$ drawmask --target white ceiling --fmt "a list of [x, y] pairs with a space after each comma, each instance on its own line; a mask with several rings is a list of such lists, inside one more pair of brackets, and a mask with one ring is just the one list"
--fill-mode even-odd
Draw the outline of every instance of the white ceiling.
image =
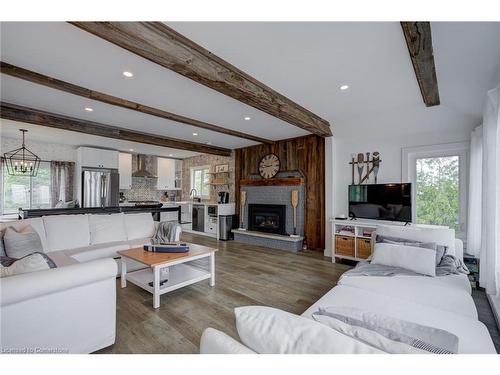
[[[335, 136], [340, 138], [377, 131], [382, 134], [428, 132], [437, 127], [451, 130], [470, 128], [480, 122], [483, 97], [486, 91], [498, 83], [500, 55], [500, 23], [432, 23], [434, 49], [441, 102], [440, 106], [426, 109], [422, 100], [399, 23], [394, 22], [364, 23], [214, 23], [167, 23], [172, 27], [214, 53], [330, 122]], [[89, 88], [218, 125], [275, 140], [303, 135], [307, 132], [216, 92], [65, 23], [1, 23], [1, 57], [3, 61]], [[244, 147], [256, 143], [89, 100], [2, 75], [1, 100], [66, 115], [192, 141], [209, 142], [215, 145], [230, 148]], [[122, 70], [129, 70], [135, 73], [134, 79], [124, 79]], [[338, 90], [341, 84], [349, 84], [350, 90]], [[86, 106], [94, 107], [94, 112], [84, 112]], [[243, 121], [244, 116], [252, 116], [252, 121]], [[192, 137], [193, 132], [199, 133], [198, 137]], [[50, 133], [52, 129], [40, 131]]]
[[[30, 148], [30, 142], [34, 141], [52, 144], [62, 144], [76, 147], [81, 146], [85, 146], [112, 149], [129, 153], [135, 153], [177, 158], [182, 159], [195, 156], [200, 154], [194, 152], [139, 143], [124, 141], [74, 132], [48, 128], [40, 126], [2, 119], [0, 119], [0, 142], [2, 137], [21, 139], [21, 134], [18, 129], [25, 129], [29, 131], [26, 135], [27, 143], [27, 147]], [[7, 151], [9, 150], [1, 150], [0, 154]]]
[[[453, 130], [462, 127], [472, 127], [480, 122], [485, 92], [499, 84], [500, 70], [500, 23], [446, 22], [432, 22], [431, 26], [441, 105], [426, 109], [422, 99], [399, 22], [256, 23], [167, 23], [174, 29], [327, 120], [333, 125], [334, 138], [352, 137], [354, 133], [372, 133], [375, 127], [381, 134], [428, 132], [437, 127]], [[344, 83], [351, 87], [345, 91], [338, 90]]]

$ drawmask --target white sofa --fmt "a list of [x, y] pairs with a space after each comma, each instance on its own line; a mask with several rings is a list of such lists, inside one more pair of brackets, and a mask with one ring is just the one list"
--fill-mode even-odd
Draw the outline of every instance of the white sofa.
[[[467, 275], [461, 274], [435, 277], [421, 276], [396, 276], [388, 277], [360, 276], [342, 277], [338, 284], [303, 313], [302, 317], [312, 320], [312, 314], [322, 307], [352, 307], [386, 315], [420, 324], [445, 330], [454, 334], [459, 338], [458, 353], [496, 353], [494, 346], [486, 326], [479, 321], [476, 308], [471, 295], [471, 287]], [[200, 353], [222, 354], [227, 353], [241, 354], [255, 352], [222, 332], [209, 328], [202, 335], [200, 346]], [[436, 238], [436, 242], [450, 242], [450, 234], [454, 253], [458, 257], [463, 258], [463, 242], [454, 238], [454, 230], [439, 228], [438, 232], [421, 233], [426, 237]], [[392, 234], [405, 238], [409, 230], [418, 230], [414, 228], [403, 228], [397, 229], [391, 228]], [[428, 231], [437, 230], [433, 228], [419, 228]]]
[[[116, 292], [116, 277], [119, 273], [119, 256], [116, 252], [149, 243], [156, 230], [156, 226], [150, 213], [126, 214], [106, 215], [60, 215], [29, 219], [3, 224], [0, 229], [11, 226], [19, 230], [29, 225], [39, 234], [44, 252], [55, 262], [58, 268], [0, 278], [1, 335], [0, 346], [1, 352], [52, 352], [89, 353], [113, 344], [115, 340]], [[180, 224], [176, 230], [176, 241], [180, 239], [181, 229]], [[142, 265], [136, 264], [129, 269], [139, 269]]]

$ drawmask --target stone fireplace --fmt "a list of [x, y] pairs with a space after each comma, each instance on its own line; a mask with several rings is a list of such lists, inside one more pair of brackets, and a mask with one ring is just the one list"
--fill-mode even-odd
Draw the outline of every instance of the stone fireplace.
[[[237, 229], [233, 230], [235, 240], [256, 245], [290, 251], [301, 251], [304, 238], [305, 204], [305, 179], [300, 171], [287, 171], [278, 173], [276, 177], [265, 181], [259, 175], [254, 178], [240, 181], [240, 190], [246, 192], [246, 199], [241, 222], [243, 230]], [[299, 199], [296, 211], [296, 236], [290, 237], [294, 233], [293, 214], [293, 208], [291, 202], [291, 195], [294, 190], [298, 191]]]
[[286, 223], [286, 205], [266, 204], [248, 204], [248, 230], [285, 235], [286, 233], [285, 225]]

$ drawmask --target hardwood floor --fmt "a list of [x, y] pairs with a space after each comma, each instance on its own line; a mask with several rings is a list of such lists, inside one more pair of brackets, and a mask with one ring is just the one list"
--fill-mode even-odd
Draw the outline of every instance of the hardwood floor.
[[478, 313], [479, 320], [486, 325], [494, 343], [497, 353], [500, 353], [500, 332], [497, 325], [491, 308], [484, 290], [477, 289], [473, 289], [472, 296], [476, 306]]
[[[121, 289], [117, 279], [117, 335], [115, 344], [97, 353], [198, 353], [201, 334], [205, 328], [212, 327], [221, 330], [237, 339], [233, 308], [244, 305], [265, 305], [300, 314], [335, 285], [340, 275], [351, 267], [345, 264], [333, 264], [319, 252], [303, 252], [296, 254], [239, 243], [233, 241], [219, 242], [207, 237], [184, 233], [181, 240], [219, 248], [216, 257], [216, 286], [212, 288], [204, 281], [161, 296], [161, 308], [154, 310], [152, 306], [152, 295], [131, 283], [125, 289]], [[484, 292], [474, 290], [473, 297], [477, 307], [480, 319], [488, 328], [498, 352], [500, 349], [500, 336]]]
[[117, 279], [117, 336], [115, 344], [97, 353], [198, 353], [201, 334], [206, 327], [218, 328], [237, 339], [233, 308], [244, 305], [265, 305], [283, 309], [290, 312], [300, 314], [335, 285], [338, 279], [350, 266], [342, 264], [333, 264], [319, 252], [301, 252], [299, 255], [230, 241], [226, 242], [218, 242], [211, 238], [184, 233], [181, 240], [219, 248], [216, 257], [216, 285], [212, 288], [204, 281], [161, 296], [161, 307], [155, 311], [152, 307], [152, 295], [130, 283], [122, 290]]

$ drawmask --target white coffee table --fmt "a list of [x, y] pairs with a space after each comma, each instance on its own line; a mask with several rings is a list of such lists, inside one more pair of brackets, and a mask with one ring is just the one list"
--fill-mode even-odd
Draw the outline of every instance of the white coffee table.
[[[121, 256], [121, 287], [125, 288], [128, 281], [153, 294], [153, 308], [159, 308], [161, 295], [194, 283], [209, 279], [209, 285], [213, 287], [215, 284], [215, 253], [217, 249], [195, 244], [188, 243], [190, 251], [186, 253], [158, 253], [145, 251], [143, 248], [135, 248], [118, 252]], [[127, 260], [132, 260], [148, 266], [147, 268], [127, 273]], [[204, 258], [208, 258], [208, 266], [206, 269], [199, 265], [195, 265], [190, 263]], [[161, 285], [161, 278], [169, 279]], [[152, 282], [152, 286], [148, 285]]]

